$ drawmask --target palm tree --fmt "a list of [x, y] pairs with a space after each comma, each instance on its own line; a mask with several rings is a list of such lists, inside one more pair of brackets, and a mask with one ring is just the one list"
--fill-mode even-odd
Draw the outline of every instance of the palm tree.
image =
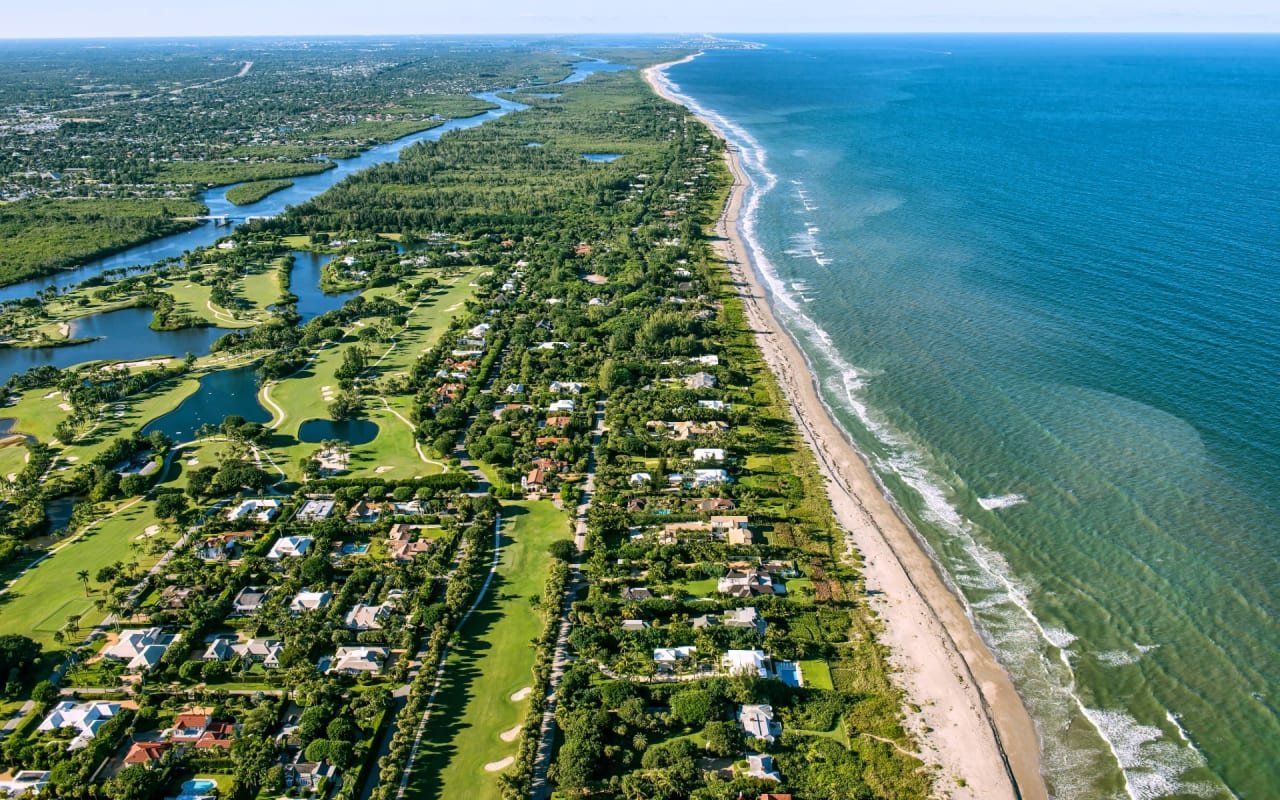
[[86, 596], [90, 595], [89, 582], [90, 574], [88, 570], [81, 570], [77, 572], [77, 578], [83, 582]]

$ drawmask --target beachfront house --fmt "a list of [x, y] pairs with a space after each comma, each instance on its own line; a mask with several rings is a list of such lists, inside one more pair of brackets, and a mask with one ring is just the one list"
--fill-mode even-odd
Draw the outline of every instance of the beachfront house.
[[781, 723], [775, 720], [773, 708], [769, 705], [743, 705], [740, 710], [737, 719], [746, 736], [772, 743], [782, 732]]
[[763, 678], [768, 677], [769, 673], [768, 667], [769, 657], [761, 650], [728, 650], [722, 658], [722, 665], [724, 672], [730, 675], [751, 675]]

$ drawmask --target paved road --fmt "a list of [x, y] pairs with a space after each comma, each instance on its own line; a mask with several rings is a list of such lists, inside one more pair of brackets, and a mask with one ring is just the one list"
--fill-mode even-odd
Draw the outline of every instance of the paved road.
[[570, 661], [568, 650], [571, 628], [570, 611], [573, 598], [586, 584], [580, 568], [586, 542], [588, 512], [594, 495], [596, 470], [596, 453], [604, 432], [605, 397], [601, 396], [595, 403], [594, 423], [591, 439], [591, 450], [581, 498], [575, 513], [575, 543], [579, 556], [571, 566], [572, 574], [561, 601], [561, 611], [548, 686], [548, 691], [534, 764], [531, 792], [532, 800], [545, 800], [551, 796], [551, 787], [547, 775], [553, 753], [556, 728], [557, 688]]

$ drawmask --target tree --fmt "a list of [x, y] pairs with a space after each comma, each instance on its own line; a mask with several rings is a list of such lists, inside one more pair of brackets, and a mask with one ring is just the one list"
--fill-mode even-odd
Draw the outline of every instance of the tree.
[[83, 584], [86, 596], [89, 596], [90, 592], [89, 584], [90, 576], [90, 572], [87, 570], [79, 570], [76, 574], [77, 577]]
[[32, 691], [32, 700], [42, 707], [47, 707], [51, 705], [59, 699], [60, 693], [56, 687], [50, 682], [45, 679], [36, 684]]
[[721, 757], [729, 757], [734, 756], [741, 752], [745, 743], [743, 731], [736, 722], [715, 720], [707, 723], [703, 731], [707, 751], [713, 755]]
[[710, 693], [704, 690], [696, 689], [689, 689], [674, 694], [670, 699], [672, 714], [688, 727], [701, 728], [719, 716], [716, 702]]
[[569, 562], [573, 560], [577, 554], [576, 544], [572, 540], [564, 539], [552, 542], [548, 549], [548, 551], [552, 557], [560, 561]]
[[177, 492], [170, 492], [161, 495], [156, 499], [155, 512], [161, 519], [176, 519], [186, 512], [189, 506], [186, 496]]

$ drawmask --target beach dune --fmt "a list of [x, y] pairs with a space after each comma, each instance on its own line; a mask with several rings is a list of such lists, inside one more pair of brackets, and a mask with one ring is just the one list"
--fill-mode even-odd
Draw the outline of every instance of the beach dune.
[[[850, 546], [864, 556], [866, 584], [884, 628], [882, 640], [890, 649], [896, 679], [918, 711], [907, 710], [908, 720], [926, 762], [939, 766], [938, 789], [952, 798], [1041, 800], [1048, 797], [1040, 767], [1040, 745], [1035, 726], [1007, 673], [987, 647], [957, 598], [858, 452], [832, 418], [821, 400], [804, 356], [773, 315], [766, 292], [748, 260], [750, 255], [738, 231], [738, 219], [748, 179], [731, 145], [725, 154], [734, 179], [730, 197], [717, 224], [718, 250], [728, 266], [763, 354], [791, 405], [792, 414], [827, 480], [827, 490], [837, 521], [847, 533]], [[658, 95], [683, 106], [663, 71], [689, 58], [647, 68], [643, 75]], [[701, 118], [720, 138], [727, 138], [712, 121]]]

